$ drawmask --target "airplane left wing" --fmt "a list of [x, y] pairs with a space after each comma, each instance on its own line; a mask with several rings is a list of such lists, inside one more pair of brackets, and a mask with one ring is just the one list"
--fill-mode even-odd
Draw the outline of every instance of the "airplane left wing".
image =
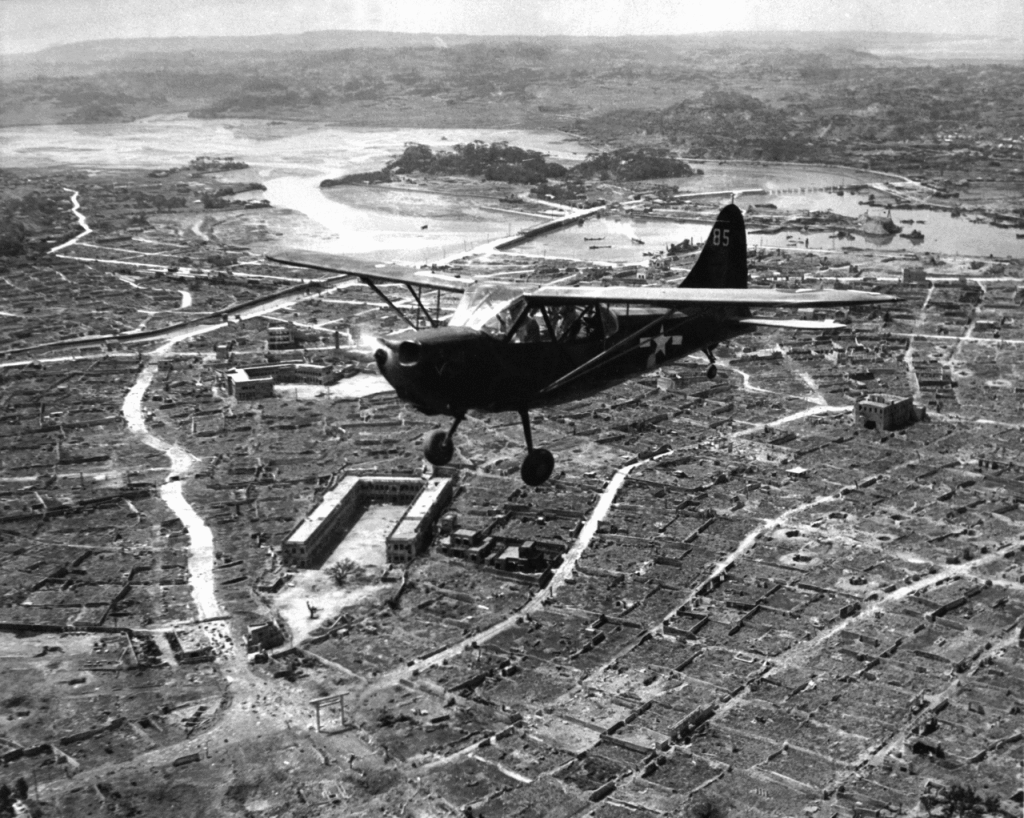
[[798, 291], [752, 288], [635, 287], [553, 287], [542, 287], [524, 295], [530, 306], [601, 303], [611, 304], [633, 304], [678, 309], [693, 305], [742, 305], [752, 307], [808, 308], [815, 307], [834, 307], [893, 302], [899, 300], [896, 296], [857, 290], [814, 290]]
[[298, 249], [287, 249], [265, 256], [270, 261], [287, 265], [343, 275], [352, 275], [368, 283], [395, 283], [461, 293], [474, 282], [474, 278], [423, 270], [416, 270], [395, 265], [379, 265], [369, 262], [332, 254]]

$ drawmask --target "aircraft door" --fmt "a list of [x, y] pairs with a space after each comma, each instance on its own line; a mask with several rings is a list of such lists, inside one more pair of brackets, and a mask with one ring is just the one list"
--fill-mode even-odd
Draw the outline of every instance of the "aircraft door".
[[508, 338], [512, 343], [521, 344], [543, 343], [551, 341], [550, 325], [541, 307], [526, 308], [524, 304], [524, 309], [519, 309], [510, 324], [515, 329]]
[[584, 341], [592, 343], [606, 340], [617, 332], [618, 322], [614, 314], [603, 304], [591, 304], [580, 307], [571, 304], [558, 308], [555, 333], [557, 340], [570, 343]]
[[602, 330], [603, 340], [607, 340], [613, 337], [619, 331], [619, 323], [616, 315], [606, 304], [600, 304], [597, 308], [599, 313]]

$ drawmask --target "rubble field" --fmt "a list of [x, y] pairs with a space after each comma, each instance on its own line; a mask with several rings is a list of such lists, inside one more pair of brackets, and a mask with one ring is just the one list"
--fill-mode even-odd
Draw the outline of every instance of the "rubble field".
[[[345, 560], [299, 570], [281, 560], [282, 542], [346, 474], [421, 476], [421, 437], [438, 423], [402, 405], [378, 378], [361, 336], [398, 330], [400, 321], [346, 281], [282, 268], [235, 240], [247, 230], [273, 232], [276, 213], [222, 192], [214, 167], [166, 173], [48, 168], [3, 172], [3, 202], [28, 226], [22, 253], [4, 257], [0, 291], [0, 546], [9, 567], [0, 588], [0, 677], [5, 681], [2, 783], [32, 782], [29, 800], [46, 815], [676, 815], [705, 802], [736, 815], [909, 815], [963, 784], [995, 815], [1019, 811], [1024, 603], [1024, 479], [1021, 475], [1022, 259], [951, 256], [900, 249], [751, 248], [751, 286], [849, 286], [895, 294], [898, 304], [828, 312], [847, 327], [815, 335], [768, 329], [717, 348], [718, 375], [709, 381], [704, 360], [686, 359], [585, 399], [533, 412], [534, 435], [558, 458], [553, 479], [535, 490], [520, 483], [521, 431], [515, 415], [473, 415], [461, 426], [454, 462], [441, 470], [457, 486], [423, 553], [408, 565], [386, 565], [383, 535], [400, 511], [381, 505]], [[694, 248], [668, 248], [639, 265], [591, 265], [581, 260], [469, 254], [452, 269], [474, 273], [529, 268], [524, 277], [640, 285], [679, 280], [692, 263]], [[856, 419], [854, 405], [876, 393], [912, 399], [918, 421], [897, 429], [870, 429]], [[253, 401], [231, 393], [230, 371], [273, 365], [279, 382]], [[623, 218], [665, 191], [611, 184], [601, 189]], [[765, 210], [750, 217], [759, 228], [814, 231], [822, 225]], [[662, 201], [672, 219], [713, 218], [719, 202]], [[384, 287], [391, 298], [410, 300], [402, 287]]]

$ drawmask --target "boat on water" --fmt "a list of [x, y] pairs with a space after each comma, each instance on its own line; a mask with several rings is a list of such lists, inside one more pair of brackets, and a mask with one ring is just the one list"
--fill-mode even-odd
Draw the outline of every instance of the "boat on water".
[[586, 241], [600, 241], [604, 239], [604, 237], [584, 237], [583, 240]]
[[873, 217], [866, 213], [856, 220], [857, 231], [867, 236], [890, 236], [901, 233], [902, 228], [895, 224], [889, 216], [881, 217]]

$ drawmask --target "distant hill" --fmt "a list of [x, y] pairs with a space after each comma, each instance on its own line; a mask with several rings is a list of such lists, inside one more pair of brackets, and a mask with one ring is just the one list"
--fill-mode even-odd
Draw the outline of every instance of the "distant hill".
[[[657, 37], [573, 37], [449, 36], [361, 31], [332, 31], [290, 35], [102, 40], [50, 48], [0, 63], [0, 125], [113, 123], [160, 115], [187, 114], [193, 117], [330, 122], [355, 127], [510, 128], [566, 130], [610, 147], [647, 145], [689, 157], [738, 157], [777, 161], [889, 163], [910, 144], [944, 150], [966, 138], [995, 147], [1018, 137], [1024, 110], [1024, 78], [1018, 61], [998, 63], [996, 40], [881, 33], [739, 32]], [[620, 169], [604, 168], [601, 172], [616, 177]], [[976, 54], [973, 66], [963, 55]]]
[[90, 62], [100, 60], [115, 60], [144, 55], [158, 55], [193, 52], [218, 53], [301, 52], [349, 49], [430, 47], [442, 48], [475, 40], [499, 39], [495, 38], [415, 33], [337, 30], [275, 35], [142, 38], [130, 38], [94, 40], [49, 47], [28, 55], [19, 55], [19, 60], [48, 62]]
[[924, 57], [934, 59], [1024, 59], [1020, 39], [971, 37], [947, 35], [850, 31], [846, 32], [712, 32], [699, 34], [650, 37], [582, 37], [552, 36], [540, 37], [464, 35], [373, 31], [332, 30], [289, 34], [238, 36], [133, 38], [94, 40], [49, 47], [34, 53], [4, 57], [6, 62], [78, 63], [121, 59], [131, 57], [192, 52], [219, 53], [294, 52], [329, 51], [343, 49], [450, 47], [472, 43], [526, 42], [551, 45], [561, 41], [578, 43], [604, 40], [612, 42], [632, 41], [669, 43], [674, 41], [733, 42], [748, 47], [780, 47], [819, 49], [825, 44], [866, 51], [877, 50], [889, 56]]

